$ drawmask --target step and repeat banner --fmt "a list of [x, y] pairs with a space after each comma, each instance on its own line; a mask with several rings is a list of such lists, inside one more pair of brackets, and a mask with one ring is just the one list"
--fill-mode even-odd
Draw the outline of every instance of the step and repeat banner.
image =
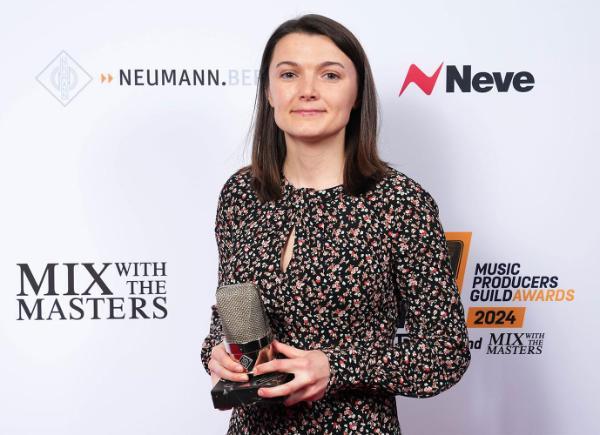
[[217, 250], [213, 232], [218, 194], [227, 178], [250, 159], [249, 131], [262, 48], [273, 30], [284, 21], [305, 13], [319, 13], [345, 24], [363, 44], [376, 80], [381, 116], [379, 145], [382, 158], [423, 185], [438, 202], [468, 323], [472, 362], [461, 383], [430, 399], [396, 398], [403, 434], [551, 435], [596, 433], [598, 358], [600, 235], [598, 123], [598, 5], [591, 1], [483, 2], [306, 2], [290, 6], [277, 2], [109, 2], [21, 2], [5, 7], [0, 17], [0, 44], [3, 62], [0, 94], [0, 434], [221, 434], [227, 431], [230, 412], [212, 409], [210, 379], [201, 364], [200, 349], [208, 330], [217, 282]]

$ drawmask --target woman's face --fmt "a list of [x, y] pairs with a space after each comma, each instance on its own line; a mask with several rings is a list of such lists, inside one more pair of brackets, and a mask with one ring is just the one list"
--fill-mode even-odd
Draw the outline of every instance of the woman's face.
[[327, 36], [301, 33], [291, 33], [279, 40], [275, 47], [269, 68], [268, 100], [274, 111], [275, 122], [288, 136], [310, 142], [316, 142], [343, 132], [348, 121], [350, 113], [357, 100], [357, 72], [351, 60]]

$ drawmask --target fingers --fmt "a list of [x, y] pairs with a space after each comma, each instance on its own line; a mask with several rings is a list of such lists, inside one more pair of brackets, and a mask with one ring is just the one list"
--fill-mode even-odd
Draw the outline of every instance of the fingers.
[[302, 360], [294, 359], [285, 359], [274, 359], [270, 361], [256, 365], [253, 370], [253, 373], [256, 375], [262, 374], [270, 372], [285, 372], [289, 373], [295, 369], [304, 367], [306, 362]]
[[299, 357], [303, 356], [306, 351], [299, 349], [289, 345], [283, 343], [273, 338], [272, 344], [273, 343], [275, 350], [281, 353], [290, 358]]
[[248, 381], [248, 377], [243, 366], [237, 362], [233, 360], [225, 350], [222, 343], [213, 348], [210, 359], [208, 363], [208, 368], [210, 369], [211, 373], [216, 375], [220, 378], [231, 381], [242, 382]]
[[211, 359], [208, 364], [211, 374], [215, 374], [220, 378], [226, 380], [238, 382], [245, 382], [249, 380], [247, 373], [239, 373], [231, 371], [225, 368], [221, 365], [215, 360]]
[[283, 372], [289, 372], [289, 370], [299, 368], [306, 368], [307, 361], [303, 358], [308, 352], [280, 342], [274, 338], [272, 342], [274, 352], [283, 354], [286, 358], [274, 359], [268, 362], [262, 363], [255, 366], [253, 373], [257, 375], [259, 374], [276, 371]]
[[284, 402], [287, 407], [306, 400], [311, 405], [313, 400], [318, 400], [323, 397], [326, 384], [325, 368], [329, 371], [329, 366], [325, 367], [322, 361], [324, 357], [327, 362], [327, 357], [321, 351], [322, 356], [316, 351], [306, 351], [282, 343], [273, 339], [274, 349], [288, 357], [284, 359], [275, 359], [255, 366], [253, 373], [257, 375], [272, 372], [294, 373], [294, 379], [284, 384], [269, 388], [263, 387], [258, 390], [258, 396], [268, 398], [283, 396], [288, 396]]
[[274, 387], [266, 388], [259, 388], [258, 393], [259, 397], [269, 398], [288, 395], [292, 394], [303, 386], [302, 382], [295, 378], [288, 382]]
[[283, 402], [285, 406], [292, 406], [302, 401], [306, 401], [310, 404], [312, 404], [312, 400], [316, 400], [317, 393], [317, 389], [313, 386], [307, 386], [309, 387], [302, 388], [298, 390], [292, 394]]
[[213, 388], [216, 384], [217, 384], [220, 379], [215, 373], [211, 372], [211, 382]]
[[224, 345], [220, 344], [214, 348], [212, 352], [211, 357], [215, 359], [225, 368], [230, 371], [235, 372], [242, 373], [246, 371], [244, 367], [238, 362], [231, 358], [228, 352], [225, 350]]

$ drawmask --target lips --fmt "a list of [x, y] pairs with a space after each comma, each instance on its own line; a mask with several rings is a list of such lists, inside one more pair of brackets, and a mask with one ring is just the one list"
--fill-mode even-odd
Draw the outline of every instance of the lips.
[[300, 109], [298, 110], [293, 110], [292, 113], [295, 113], [303, 115], [311, 115], [315, 114], [324, 113], [325, 111], [326, 110], [308, 109]]

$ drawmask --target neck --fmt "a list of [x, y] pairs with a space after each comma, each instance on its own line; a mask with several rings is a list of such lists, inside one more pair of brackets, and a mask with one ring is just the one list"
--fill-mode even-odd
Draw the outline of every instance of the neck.
[[284, 175], [290, 183], [296, 187], [307, 187], [319, 190], [343, 184], [344, 158], [344, 143], [345, 129], [341, 129], [336, 135], [317, 142], [311, 142], [285, 135], [286, 143], [286, 156], [283, 166]]

